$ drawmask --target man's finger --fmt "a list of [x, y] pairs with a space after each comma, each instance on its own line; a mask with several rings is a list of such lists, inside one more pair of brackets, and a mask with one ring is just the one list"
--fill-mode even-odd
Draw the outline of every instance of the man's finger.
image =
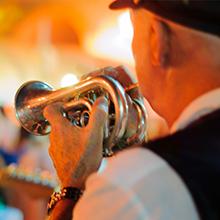
[[93, 106], [93, 107], [89, 122], [89, 129], [95, 130], [98, 133], [102, 132], [104, 128], [106, 121], [108, 117], [108, 100], [106, 98], [102, 97], [101, 97], [97, 99]]

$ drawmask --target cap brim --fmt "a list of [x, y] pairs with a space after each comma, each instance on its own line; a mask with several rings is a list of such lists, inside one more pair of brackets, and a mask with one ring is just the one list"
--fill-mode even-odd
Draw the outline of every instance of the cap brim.
[[128, 8], [132, 6], [132, 0], [126, 0], [128, 1], [124, 0], [117, 0], [113, 2], [112, 2], [109, 6], [110, 9], [115, 10], [119, 9]]
[[135, 9], [140, 8], [144, 8], [149, 11], [161, 17], [179, 24], [191, 28], [220, 36], [219, 15], [219, 11], [213, 10], [214, 14], [213, 16], [209, 11], [209, 13], [203, 14], [207, 11], [204, 9], [210, 7], [213, 9], [218, 9], [220, 6], [220, 1], [213, 1], [211, 5], [208, 0], [203, 2], [201, 5], [201, 1], [191, 1], [192, 3], [187, 6], [182, 3], [185, 1], [178, 1], [150, 0], [140, 1], [140, 4], [135, 4], [134, 0], [116, 0], [110, 4], [109, 8], [114, 10], [116, 9], [131, 8]]

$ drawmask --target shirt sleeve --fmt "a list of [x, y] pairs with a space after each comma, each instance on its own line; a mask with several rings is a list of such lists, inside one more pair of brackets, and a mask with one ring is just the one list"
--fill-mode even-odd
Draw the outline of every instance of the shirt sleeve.
[[161, 159], [153, 153], [144, 149], [135, 148], [133, 149], [127, 150], [109, 159], [108, 164], [102, 171], [94, 174], [89, 177], [86, 183], [86, 190], [81, 198], [76, 205], [73, 211], [73, 216], [74, 220], [159, 220], [198, 220], [198, 216], [191, 196], [183, 182], [171, 167]]
[[132, 191], [123, 189], [116, 185], [110, 182], [106, 179], [96, 174], [89, 178], [87, 185], [88, 187], [84, 194], [77, 204], [73, 211], [73, 220], [89, 220], [87, 219], [95, 220], [112, 220], [121, 219], [119, 220], [143, 219], [148, 220], [147, 215], [147, 211], [142, 205], [138, 198]]

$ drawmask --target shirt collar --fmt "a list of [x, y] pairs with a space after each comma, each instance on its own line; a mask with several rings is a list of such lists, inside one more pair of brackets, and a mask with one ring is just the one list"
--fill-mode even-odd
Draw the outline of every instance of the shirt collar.
[[201, 117], [214, 111], [219, 108], [220, 108], [220, 88], [213, 90], [201, 96], [196, 99], [183, 111], [179, 117], [174, 123], [171, 129], [171, 133], [183, 129], [189, 125], [191, 123]]

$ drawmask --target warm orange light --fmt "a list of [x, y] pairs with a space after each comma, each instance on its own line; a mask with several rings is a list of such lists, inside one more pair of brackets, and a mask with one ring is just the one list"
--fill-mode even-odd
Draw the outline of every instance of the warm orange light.
[[118, 17], [117, 22], [113, 24], [109, 24], [105, 23], [101, 25], [95, 33], [91, 37], [91, 34], [86, 38], [85, 43], [86, 50], [93, 55], [103, 58], [107, 58], [113, 60], [123, 62], [132, 65], [134, 64], [131, 48], [131, 43], [133, 35], [133, 30], [130, 18], [130, 14], [127, 10], [126, 12], [124, 12]]

